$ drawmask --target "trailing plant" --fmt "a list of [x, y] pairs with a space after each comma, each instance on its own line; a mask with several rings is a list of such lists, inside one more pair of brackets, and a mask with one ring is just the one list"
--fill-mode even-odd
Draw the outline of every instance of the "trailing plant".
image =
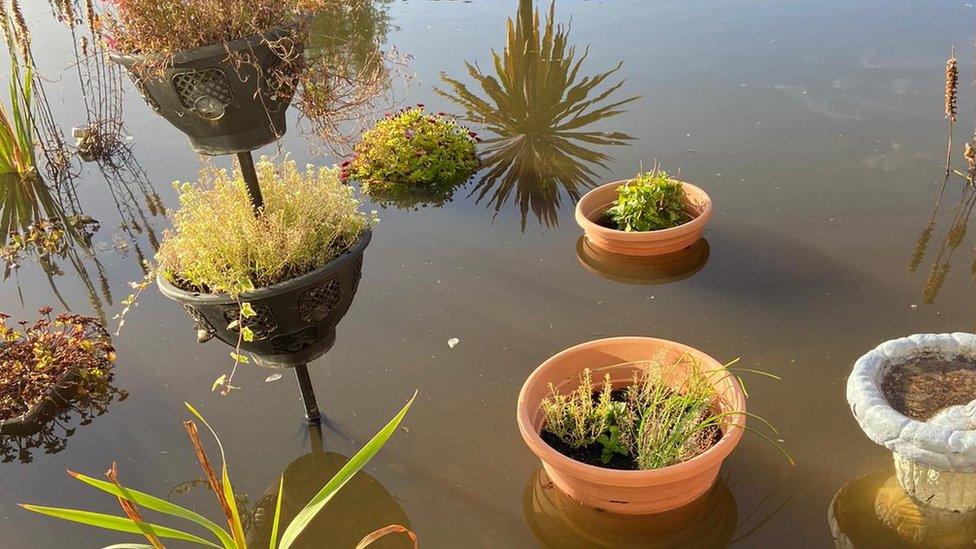
[[[180, 208], [171, 214], [173, 228], [164, 233], [164, 240], [156, 257], [159, 271], [178, 287], [211, 293], [223, 293], [235, 296], [251, 289], [273, 285], [318, 269], [345, 252], [365, 230], [378, 221], [374, 214], [361, 213], [354, 189], [340, 182], [337, 169], [308, 166], [302, 171], [291, 158], [275, 163], [263, 157], [255, 166], [264, 199], [264, 207], [255, 216], [240, 170], [229, 171], [211, 166], [204, 166], [196, 183], [175, 182], [174, 186], [179, 194]], [[219, 235], [214, 232], [216, 228], [222, 228]]]
[[656, 165], [651, 173], [640, 171], [636, 177], [618, 188], [618, 196], [606, 214], [619, 230], [628, 231], [651, 231], [671, 228], [687, 222], [690, 218], [685, 211], [684, 199], [685, 195], [681, 182], [670, 178], [667, 172], [661, 171]]
[[[21, 504], [27, 510], [65, 520], [105, 529], [145, 536], [150, 544], [122, 544], [113, 547], [136, 549], [165, 549], [162, 539], [172, 539], [210, 547], [229, 549], [247, 549], [244, 525], [234, 492], [223, 445], [208, 422], [194, 407], [187, 403], [186, 407], [210, 432], [216, 442], [220, 455], [221, 465], [219, 474], [212, 466], [199, 435], [197, 424], [193, 420], [185, 421], [184, 425], [206, 479], [227, 521], [227, 529], [191, 510], [121, 484], [115, 462], [106, 474], [106, 481], [69, 471], [69, 475], [82, 482], [116, 497], [126, 517], [111, 515], [89, 511]], [[333, 476], [284, 529], [279, 537], [281, 504], [284, 476], [280, 479], [270, 545], [270, 549], [288, 549], [343, 486], [376, 455], [394, 433], [415, 399], [416, 393], [393, 419], [389, 422]], [[143, 517], [141, 508], [192, 523], [208, 531], [213, 536], [208, 539], [189, 532], [149, 522]], [[399, 525], [391, 525], [366, 536], [356, 549], [362, 548], [386, 534], [402, 532], [408, 534], [416, 545], [416, 539], [412, 532]]]
[[87, 382], [105, 379], [115, 359], [115, 352], [108, 334], [97, 319], [76, 314], [64, 313], [52, 318], [50, 306], [39, 310], [42, 317], [31, 325], [21, 321], [19, 329], [6, 325], [10, 315], [0, 312], [0, 421], [23, 415], [43, 399], [70, 374], [78, 376], [79, 385], [83, 387]]
[[423, 105], [417, 105], [381, 119], [374, 128], [364, 133], [360, 141], [355, 147], [352, 159], [343, 164], [342, 178], [361, 181], [365, 194], [382, 198], [397, 198], [407, 195], [418, 194], [435, 198], [450, 196], [456, 187], [469, 179], [479, 166], [475, 146], [476, 134], [461, 126], [443, 114], [431, 114], [426, 112]]
[[[580, 373], [577, 387], [568, 393], [561, 393], [550, 383], [551, 395], [541, 401], [543, 438], [551, 444], [553, 438], [564, 446], [555, 449], [587, 463], [621, 469], [657, 469], [687, 461], [706, 451], [720, 440], [725, 430], [736, 425], [736, 421], [746, 416], [757, 418], [779, 436], [766, 420], [745, 412], [722, 411], [715, 386], [716, 378], [733, 375], [728, 369], [704, 370], [694, 358], [686, 355], [669, 364], [654, 360], [643, 362], [628, 386], [614, 390], [607, 373], [602, 388], [594, 388], [589, 368]], [[792, 458], [773, 438], [748, 427], [744, 427], [772, 444], [792, 462]], [[776, 378], [762, 372], [754, 372]]]
[[481, 147], [483, 175], [470, 192], [479, 201], [486, 200], [496, 214], [510, 201], [519, 207], [523, 231], [529, 211], [545, 226], [556, 226], [563, 194], [575, 203], [585, 189], [593, 186], [597, 169], [606, 169], [610, 157], [600, 148], [627, 144], [633, 138], [625, 133], [605, 131], [592, 127], [594, 123], [620, 115], [628, 104], [638, 100], [639, 96], [615, 97], [625, 81], [609, 82], [620, 69], [622, 62], [603, 72], [587, 75], [584, 65], [589, 51], [588, 45], [579, 52], [570, 42], [571, 24], [556, 23], [554, 1], [541, 17], [532, 0], [519, 0], [517, 16], [506, 21], [506, 39], [504, 51], [491, 51], [490, 65], [495, 71], [485, 71], [475, 62], [465, 62], [467, 73], [481, 89], [480, 95], [461, 81], [442, 74], [441, 79], [450, 89], [434, 89], [437, 93], [465, 109], [465, 120], [482, 126], [494, 135], [485, 139]]

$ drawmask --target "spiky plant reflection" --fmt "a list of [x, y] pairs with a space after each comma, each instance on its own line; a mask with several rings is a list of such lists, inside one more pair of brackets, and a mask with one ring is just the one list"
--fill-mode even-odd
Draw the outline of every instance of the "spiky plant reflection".
[[468, 73], [480, 85], [486, 99], [472, 92], [464, 83], [442, 74], [442, 79], [451, 90], [436, 89], [437, 93], [465, 108], [467, 121], [483, 125], [497, 136], [483, 141], [482, 164], [487, 171], [471, 192], [480, 201], [487, 199], [497, 214], [510, 200], [519, 205], [523, 231], [530, 210], [547, 227], [558, 225], [558, 213], [563, 192], [575, 203], [584, 190], [593, 187], [596, 167], [607, 169], [608, 155], [593, 148], [623, 145], [633, 138], [623, 133], [608, 133], [585, 129], [595, 122], [621, 114], [625, 105], [640, 98], [636, 96], [612, 102], [610, 97], [623, 86], [624, 80], [602, 89], [602, 85], [621, 68], [622, 64], [591, 77], [579, 75], [588, 54], [588, 46], [577, 59], [576, 47], [569, 44], [570, 26], [555, 23], [554, 3], [550, 4], [544, 26], [531, 0], [520, 0], [516, 20], [507, 20], [507, 41], [503, 53], [492, 52], [495, 75], [483, 72], [477, 64], [466, 63]]

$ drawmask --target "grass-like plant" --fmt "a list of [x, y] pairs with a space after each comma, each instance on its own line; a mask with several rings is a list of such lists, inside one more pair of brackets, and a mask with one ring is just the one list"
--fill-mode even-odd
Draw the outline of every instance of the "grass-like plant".
[[158, 269], [179, 287], [235, 295], [252, 288], [269, 286], [305, 274], [323, 266], [346, 251], [367, 228], [376, 221], [375, 215], [361, 213], [354, 189], [339, 180], [337, 169], [308, 167], [301, 171], [294, 161], [286, 158], [278, 164], [263, 157], [255, 166], [264, 196], [264, 208], [255, 216], [239, 168], [231, 172], [210, 166], [204, 167], [196, 184], [175, 182], [181, 207], [172, 214], [173, 229], [166, 232], [157, 256]]
[[[190, 412], [210, 431], [217, 443], [221, 460], [221, 469], [219, 475], [212, 466], [200, 439], [196, 423], [192, 420], [183, 422], [207, 481], [227, 519], [227, 529], [193, 511], [146, 493], [124, 486], [119, 479], [115, 463], [106, 474], [108, 482], [74, 472], [68, 472], [72, 477], [116, 497], [126, 517], [122, 517], [89, 511], [21, 504], [27, 510], [65, 520], [105, 529], [144, 536], [150, 545], [130, 543], [111, 546], [120, 549], [165, 549], [162, 539], [172, 539], [220, 549], [247, 549], [243, 521], [236, 502], [223, 446], [210, 424], [193, 406], [186, 404]], [[415, 396], [358, 452], [340, 469], [279, 534], [282, 492], [285, 478], [279, 482], [279, 490], [272, 527], [270, 549], [287, 549], [292, 547], [304, 530], [347, 482], [374, 457], [394, 433], [415, 399]], [[209, 532], [213, 537], [208, 539], [189, 532], [149, 522], [142, 516], [141, 508], [190, 522]], [[403, 532], [411, 533], [400, 525], [391, 525], [369, 535], [359, 544], [360, 548], [388, 533]]]
[[[585, 450], [580, 455], [598, 456], [599, 463], [606, 466], [619, 454], [630, 459], [632, 468], [644, 470], [662, 468], [690, 460], [716, 444], [726, 429], [745, 416], [756, 418], [779, 435], [765, 419], [746, 412], [724, 412], [719, 405], [719, 396], [715, 388], [716, 378], [733, 375], [728, 369], [704, 370], [691, 356], [683, 356], [674, 362], [666, 364], [656, 360], [642, 362], [630, 385], [620, 390], [613, 390], [607, 373], [602, 389], [594, 387], [590, 370], [586, 369], [580, 374], [578, 386], [569, 394], [562, 394], [550, 385], [551, 396], [543, 399], [541, 406], [544, 416], [543, 430], [571, 448]], [[745, 427], [782, 451], [792, 464], [792, 457], [772, 438], [751, 428]], [[764, 375], [778, 379], [770, 374], [747, 370]]]
[[682, 183], [672, 178], [656, 166], [651, 172], [640, 171], [636, 177], [618, 188], [618, 196], [606, 214], [619, 230], [628, 231], [651, 231], [671, 228], [690, 221], [685, 209], [684, 199], [685, 195]]
[[36, 167], [34, 135], [30, 112], [32, 97], [32, 88], [33, 76], [31, 67], [25, 68], [23, 76], [15, 54], [11, 51], [11, 67], [9, 89], [10, 113], [0, 103], [0, 174], [14, 174], [25, 177], [35, 173]]
[[530, 211], [543, 225], [556, 227], [562, 194], [576, 202], [585, 189], [593, 186], [597, 168], [606, 169], [610, 157], [597, 147], [624, 145], [633, 138], [624, 133], [603, 131], [591, 125], [625, 112], [624, 106], [640, 98], [633, 96], [618, 99], [613, 96], [625, 82], [608, 83], [622, 65], [594, 74], [585, 74], [584, 63], [588, 55], [588, 46], [580, 54], [570, 41], [570, 25], [556, 23], [554, 1], [542, 19], [532, 0], [519, 0], [517, 16], [506, 23], [506, 42], [503, 52], [491, 51], [491, 71], [485, 71], [475, 63], [465, 62], [469, 75], [481, 89], [480, 93], [459, 80], [442, 74], [441, 78], [451, 89], [434, 91], [465, 109], [465, 120], [483, 126], [494, 135], [483, 140], [481, 153], [484, 175], [470, 192], [480, 201], [486, 199], [497, 213], [510, 201], [519, 206], [523, 231]]
[[380, 199], [396, 199], [411, 195], [421, 195], [435, 199], [450, 196], [457, 186], [468, 180], [478, 167], [478, 160], [475, 148], [476, 135], [444, 115], [427, 113], [421, 104], [382, 119], [370, 130], [364, 133], [354, 149], [353, 158], [343, 165], [343, 177], [359, 181], [362, 185], [365, 193]]

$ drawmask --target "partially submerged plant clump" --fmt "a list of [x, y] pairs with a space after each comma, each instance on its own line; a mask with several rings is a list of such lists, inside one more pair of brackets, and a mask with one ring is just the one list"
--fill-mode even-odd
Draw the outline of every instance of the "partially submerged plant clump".
[[157, 256], [158, 269], [176, 285], [184, 289], [238, 295], [250, 289], [273, 285], [316, 270], [345, 252], [365, 230], [377, 221], [375, 214], [361, 213], [354, 189], [340, 182], [337, 169], [308, 166], [302, 172], [290, 158], [276, 164], [263, 157], [255, 166], [265, 200], [259, 216], [254, 213], [239, 168], [232, 173], [208, 165], [201, 172], [199, 181], [194, 184], [178, 182], [174, 184], [179, 194], [181, 208], [172, 214], [173, 230], [167, 231]]
[[67, 313], [51, 318], [51, 308], [44, 308], [40, 310], [42, 317], [32, 325], [22, 322], [19, 330], [6, 325], [9, 315], [0, 312], [0, 420], [7, 420], [24, 414], [52, 393], [70, 375], [76, 375], [82, 387], [88, 381], [105, 379], [115, 359], [115, 352], [108, 334], [96, 318]]
[[[618, 469], [657, 469], [686, 461], [702, 453], [720, 440], [723, 426], [729, 422], [729, 416], [718, 409], [717, 402], [718, 396], [711, 382], [710, 375], [730, 375], [727, 371], [705, 372], [689, 359], [684, 359], [672, 365], [651, 362], [639, 372], [635, 372], [631, 386], [613, 391], [608, 373], [601, 388], [594, 388], [589, 368], [581, 373], [578, 387], [569, 395], [562, 395], [550, 384], [551, 395], [541, 403], [545, 419], [542, 434], [543, 440], [562, 453], [585, 463]], [[683, 382], [675, 383], [676, 375], [682, 375]]]
[[649, 173], [640, 171], [634, 179], [618, 188], [618, 197], [607, 212], [607, 218], [614, 228], [624, 231], [651, 231], [672, 228], [690, 221], [685, 209], [685, 194], [682, 183], [669, 177], [668, 173], [655, 168]]
[[355, 146], [353, 159], [343, 164], [343, 178], [361, 181], [365, 193], [382, 199], [389, 198], [394, 199], [409, 195], [419, 195], [434, 198], [449, 197], [457, 186], [469, 179], [477, 169], [478, 161], [475, 145], [478, 136], [444, 115], [427, 113], [421, 104], [380, 120], [374, 128], [364, 133], [359, 143]]

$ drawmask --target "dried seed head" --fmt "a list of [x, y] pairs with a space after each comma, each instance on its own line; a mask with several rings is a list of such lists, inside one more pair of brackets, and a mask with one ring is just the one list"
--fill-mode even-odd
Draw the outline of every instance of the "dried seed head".
[[30, 54], [30, 35], [25, 18], [21, 9], [19, 0], [11, 0], [11, 9], [13, 13], [14, 25], [14, 31], [15, 37], [20, 47], [23, 56], [26, 60]]
[[949, 270], [948, 264], [934, 265], [927, 279], [923, 289], [923, 300], [925, 304], [932, 304], [939, 292], [944, 282]]
[[916, 272], [925, 254], [926, 249], [931, 237], [934, 227], [934, 223], [931, 221], [918, 238], [909, 266], [909, 271], [912, 273]]
[[947, 61], [946, 66], [945, 95], [945, 117], [952, 122], [956, 121], [957, 108], [956, 104], [957, 98], [958, 76], [957, 60], [953, 52]]
[[[975, 178], [976, 180], [976, 147], [971, 143], [966, 142], [965, 146], [964, 157], [967, 162], [968, 170], [971, 183], [976, 183]], [[976, 136], [974, 136], [974, 140], [976, 140]]]

